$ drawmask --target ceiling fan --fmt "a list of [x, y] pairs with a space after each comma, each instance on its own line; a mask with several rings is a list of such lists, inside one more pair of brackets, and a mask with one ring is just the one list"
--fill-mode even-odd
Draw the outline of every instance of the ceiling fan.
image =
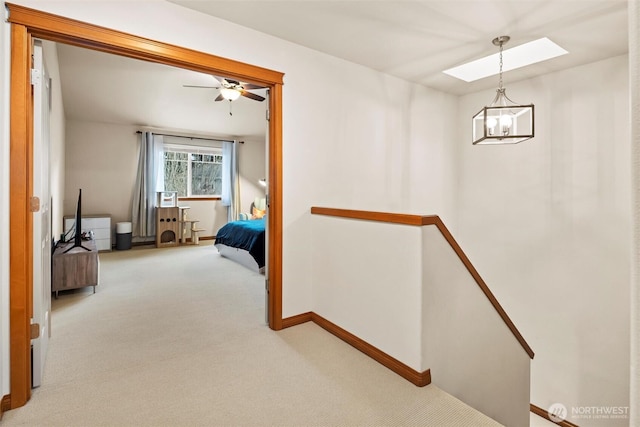
[[238, 81], [226, 78], [223, 78], [214, 76], [219, 82], [221, 86], [182, 85], [185, 87], [200, 88], [207, 88], [220, 89], [220, 94], [215, 99], [215, 101], [219, 101], [226, 100], [233, 101], [237, 99], [241, 96], [254, 100], [262, 102], [266, 99], [259, 95], [250, 92], [247, 90], [259, 89], [263, 89], [263, 87], [257, 85], [246, 83], [242, 83]]

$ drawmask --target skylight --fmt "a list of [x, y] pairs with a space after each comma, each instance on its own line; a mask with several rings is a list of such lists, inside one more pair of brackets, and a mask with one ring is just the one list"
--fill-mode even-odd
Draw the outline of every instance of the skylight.
[[[504, 72], [540, 62], [569, 53], [567, 51], [550, 40], [544, 37], [503, 51], [503, 70]], [[499, 52], [480, 59], [445, 70], [443, 72], [454, 77], [467, 82], [471, 82], [500, 73], [499, 72]]]

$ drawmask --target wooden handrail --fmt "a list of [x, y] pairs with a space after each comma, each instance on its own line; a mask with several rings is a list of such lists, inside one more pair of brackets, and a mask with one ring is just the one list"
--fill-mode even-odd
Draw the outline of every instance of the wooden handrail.
[[435, 225], [452, 248], [466, 268], [507, 326], [529, 356], [532, 360], [534, 357], [534, 353], [489, 288], [471, 262], [440, 218], [436, 215], [423, 216], [419, 215], [353, 210], [318, 207], [311, 207], [311, 214], [362, 220], [417, 226]]

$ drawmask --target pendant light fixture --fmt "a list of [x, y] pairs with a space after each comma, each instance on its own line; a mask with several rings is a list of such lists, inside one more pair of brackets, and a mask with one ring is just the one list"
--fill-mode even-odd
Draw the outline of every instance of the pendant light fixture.
[[503, 63], [502, 59], [503, 45], [510, 40], [510, 36], [501, 36], [493, 39], [492, 43], [500, 48], [499, 77], [499, 86], [495, 97], [491, 104], [483, 108], [473, 117], [472, 128], [473, 145], [508, 144], [516, 144], [534, 137], [534, 104], [518, 105], [508, 98], [503, 87], [502, 71]]

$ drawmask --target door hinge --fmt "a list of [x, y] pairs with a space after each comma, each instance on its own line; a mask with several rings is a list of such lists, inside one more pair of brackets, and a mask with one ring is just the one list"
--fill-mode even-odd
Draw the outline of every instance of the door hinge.
[[35, 339], [39, 338], [40, 334], [40, 327], [38, 323], [34, 323], [30, 325], [30, 339]]
[[34, 196], [30, 198], [30, 210], [32, 213], [39, 212], [40, 208], [40, 201], [38, 197], [36, 196]]
[[270, 111], [268, 108], [266, 111], [266, 120], [269, 121], [270, 121]]
[[30, 80], [31, 85], [35, 85], [40, 83], [41, 78], [41, 74], [40, 70], [36, 69], [31, 69], [30, 76]]
[[269, 279], [265, 279], [265, 289], [268, 295], [270, 288], [270, 281]]

